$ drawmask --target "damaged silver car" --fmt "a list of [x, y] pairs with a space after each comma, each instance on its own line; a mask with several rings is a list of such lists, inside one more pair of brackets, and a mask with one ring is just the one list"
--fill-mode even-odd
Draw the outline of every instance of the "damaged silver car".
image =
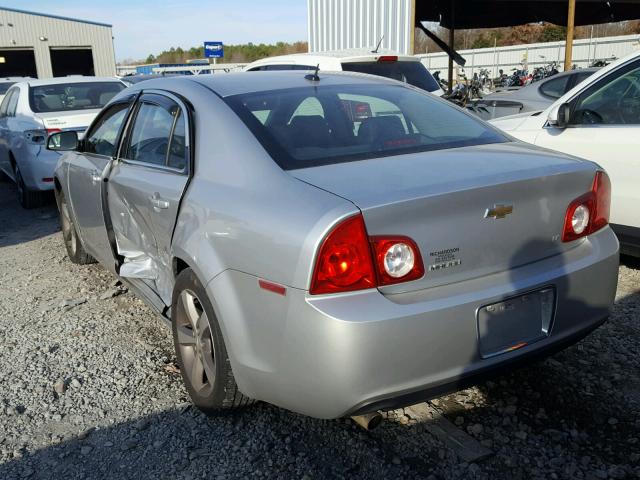
[[364, 75], [291, 71], [229, 74], [150, 80], [121, 92], [103, 109], [80, 142], [74, 131], [52, 134], [47, 148], [66, 152], [55, 171], [55, 190], [69, 260], [82, 264], [97, 261], [122, 279], [171, 325], [180, 369], [192, 401], [205, 412], [219, 411], [262, 400], [315, 417], [333, 418], [407, 405], [477, 381], [483, 375], [546, 355], [575, 342], [606, 320], [617, 287], [618, 243], [608, 224], [610, 185], [606, 173], [594, 163], [524, 145], [434, 96], [392, 80]]

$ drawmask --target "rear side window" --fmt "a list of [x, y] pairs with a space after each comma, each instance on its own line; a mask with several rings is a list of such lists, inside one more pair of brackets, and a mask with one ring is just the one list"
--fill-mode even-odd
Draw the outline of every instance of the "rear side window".
[[6, 113], [7, 116], [15, 116], [18, 102], [20, 94], [20, 90], [17, 88], [11, 91], [12, 93], [10, 98], [8, 102]]
[[73, 83], [57, 84], [34, 86], [29, 88], [29, 100], [32, 111], [36, 113], [56, 112], [77, 110], [100, 109], [105, 105], [118, 93], [126, 87], [121, 82], [83, 82], [81, 83]]
[[566, 93], [569, 79], [569, 75], [563, 75], [563, 76], [552, 79], [545, 82], [540, 86], [540, 92], [544, 95], [548, 97], [555, 98], [559, 98]]
[[117, 141], [129, 108], [130, 104], [126, 103], [119, 103], [108, 108], [98, 119], [87, 133], [84, 140], [84, 152], [111, 157], [116, 156]]
[[126, 159], [153, 165], [169, 167], [180, 170], [184, 170], [187, 164], [186, 129], [184, 113], [176, 103], [164, 97], [153, 95], [152, 98], [142, 101], [136, 113], [132, 128], [128, 136], [126, 151], [123, 155]]
[[0, 83], [0, 95], [1, 95], [5, 94], [8, 90], [15, 82], [3, 82], [5, 83]]
[[342, 70], [348, 71], [376, 75], [401, 81], [430, 92], [436, 91], [440, 88], [437, 82], [421, 62], [413, 61], [382, 61], [380, 62], [360, 62], [354, 63], [348, 62], [342, 63]]
[[225, 99], [279, 165], [286, 170], [410, 153], [508, 141], [504, 136], [479, 121], [430, 95], [397, 85], [331, 85], [268, 91], [232, 96]]

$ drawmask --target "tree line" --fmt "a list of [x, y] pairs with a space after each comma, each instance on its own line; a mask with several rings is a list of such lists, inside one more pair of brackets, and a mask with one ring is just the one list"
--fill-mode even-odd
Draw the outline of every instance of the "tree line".
[[[544, 42], [561, 41], [566, 38], [566, 27], [545, 23], [535, 23], [511, 27], [487, 29], [456, 30], [454, 45], [456, 49], [472, 49]], [[218, 63], [249, 63], [259, 59], [273, 56], [308, 52], [308, 44], [305, 40], [292, 43], [280, 42], [273, 44], [252, 44], [224, 45], [224, 58], [218, 59]], [[172, 47], [155, 55], [151, 54], [145, 59], [126, 59], [122, 64], [162, 63], [173, 64], [204, 58], [204, 45], [187, 49]], [[590, 26], [575, 27], [575, 39], [588, 38], [592, 35], [596, 38], [608, 36], [635, 34], [640, 33], [640, 20], [629, 21]], [[415, 29], [415, 53], [435, 52], [441, 49], [420, 30]], [[446, 42], [448, 38], [448, 30], [433, 24], [430, 29]]]

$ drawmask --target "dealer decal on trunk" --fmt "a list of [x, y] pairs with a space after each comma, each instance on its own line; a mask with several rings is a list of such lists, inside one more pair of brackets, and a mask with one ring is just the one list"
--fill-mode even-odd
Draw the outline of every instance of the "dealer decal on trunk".
[[434, 263], [428, 266], [428, 271], [435, 271], [449, 268], [461, 265], [461, 260], [456, 258], [456, 254], [460, 251], [459, 247], [452, 248], [446, 249], [430, 252], [429, 256]]

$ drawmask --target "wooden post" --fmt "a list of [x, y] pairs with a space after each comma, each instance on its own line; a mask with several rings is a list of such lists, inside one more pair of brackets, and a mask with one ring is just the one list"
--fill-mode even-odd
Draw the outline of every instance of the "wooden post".
[[569, 0], [568, 5], [567, 34], [566, 38], [565, 53], [564, 70], [567, 71], [571, 70], [572, 66], [572, 50], [574, 34], [575, 6], [576, 0]]
[[[451, 25], [449, 31], [449, 47], [454, 50], [455, 28], [455, 0], [450, 0], [451, 12]], [[448, 66], [448, 93], [451, 94], [453, 87], [453, 58], [449, 55]]]

